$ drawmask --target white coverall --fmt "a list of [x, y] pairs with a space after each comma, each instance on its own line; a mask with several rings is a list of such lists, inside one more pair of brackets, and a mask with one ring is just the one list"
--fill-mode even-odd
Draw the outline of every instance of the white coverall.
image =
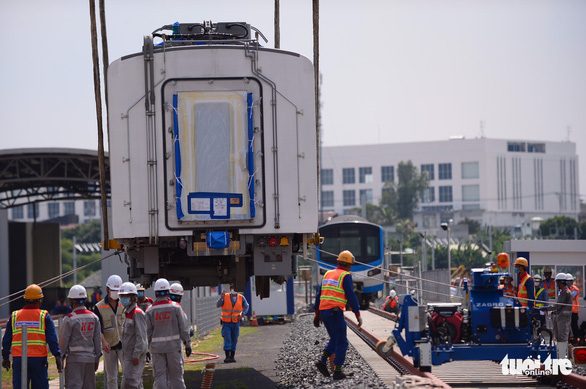
[[59, 345], [63, 353], [65, 364], [65, 388], [76, 388], [91, 389], [96, 387], [95, 366], [99, 361], [101, 354], [101, 329], [98, 317], [84, 306], [80, 306], [75, 308], [71, 313], [64, 318], [61, 328], [59, 340]]
[[[148, 349], [146, 317], [144, 312], [134, 303], [126, 309], [123, 331], [122, 348], [123, 346], [123, 373], [121, 387], [123, 389], [137, 389], [142, 388], [142, 375], [145, 363], [146, 353]], [[132, 363], [132, 359], [138, 359], [137, 367]]]
[[185, 389], [185, 384], [183, 378], [184, 371], [183, 366], [184, 362], [181, 354], [182, 350], [182, 343], [186, 343], [190, 341], [187, 323], [181, 306], [165, 297], [156, 300], [148, 309], [146, 313], [147, 323], [147, 333], [153, 360], [154, 389], [163, 389], [169, 387], [175, 389]]

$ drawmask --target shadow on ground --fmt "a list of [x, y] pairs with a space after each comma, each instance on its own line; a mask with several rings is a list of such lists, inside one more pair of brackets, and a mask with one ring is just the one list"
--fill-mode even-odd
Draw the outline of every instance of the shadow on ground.
[[[226, 369], [215, 371], [212, 382], [212, 388], [225, 389], [232, 388], [236, 389], [255, 388], [273, 388], [277, 386], [273, 381], [255, 369], [243, 367], [244, 368]], [[187, 388], [200, 388], [204, 376], [201, 372], [195, 371], [186, 371], [184, 377], [185, 383]]]

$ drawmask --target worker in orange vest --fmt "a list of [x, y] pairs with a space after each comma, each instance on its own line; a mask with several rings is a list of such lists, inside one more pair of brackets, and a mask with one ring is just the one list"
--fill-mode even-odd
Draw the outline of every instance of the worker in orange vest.
[[527, 271], [528, 267], [528, 260], [522, 257], [518, 257], [514, 263], [515, 267], [515, 272], [518, 273], [519, 279], [518, 290], [517, 295], [518, 299], [522, 306], [527, 307], [532, 311], [534, 307], [535, 293], [535, 286], [534, 281]]
[[550, 267], [546, 266], [543, 270], [544, 279], [543, 282], [543, 286], [547, 291], [549, 300], [555, 300], [556, 298], [556, 283], [554, 279], [552, 277], [552, 271]]
[[398, 308], [399, 300], [395, 290], [391, 290], [388, 297], [383, 305], [383, 310], [384, 310], [391, 313], [396, 313], [398, 312]]
[[506, 297], [515, 297], [517, 294], [517, 288], [512, 284], [513, 278], [509, 275], [508, 274], [504, 276], [503, 277], [504, 284], [499, 285], [499, 289], [503, 289], [503, 295]]
[[347, 329], [344, 312], [348, 303], [357, 318], [359, 330], [364, 320], [360, 316], [359, 303], [354, 288], [350, 270], [354, 262], [354, 256], [350, 251], [346, 250], [340, 253], [337, 259], [338, 268], [325, 272], [321, 287], [317, 293], [314, 307], [315, 309], [314, 326], [319, 327], [320, 320], [324, 323], [330, 339], [324, 350], [320, 360], [315, 365], [323, 376], [330, 377], [326, 362], [329, 356], [335, 353], [333, 380], [339, 380], [347, 377], [342, 371], [348, 346]]
[[578, 324], [578, 322], [580, 309], [579, 304], [579, 297], [580, 291], [578, 287], [574, 283], [574, 279], [573, 274], [567, 273], [568, 288], [570, 291], [572, 298], [572, 313], [571, 324], [573, 339], [576, 343], [581, 336], [580, 326]]
[[48, 353], [47, 344], [55, 358], [58, 371], [62, 373], [62, 366], [61, 353], [53, 320], [47, 311], [40, 309], [44, 295], [41, 288], [35, 284], [31, 284], [26, 289], [24, 294], [25, 306], [21, 309], [12, 313], [7, 323], [6, 330], [2, 342], [2, 367], [8, 371], [10, 367], [9, 356], [12, 352], [13, 384], [14, 389], [21, 388], [22, 337], [22, 325], [27, 324], [27, 386], [32, 383], [32, 388], [49, 388], [48, 367], [47, 357]]
[[243, 314], [249, 310], [249, 305], [245, 297], [235, 290], [235, 286], [232, 282], [230, 285], [230, 293], [226, 293], [223, 291], [217, 302], [217, 307], [221, 309], [221, 320], [222, 328], [221, 333], [224, 340], [224, 349], [226, 357], [223, 363], [232, 363], [236, 362], [234, 357], [239, 335], [240, 322]]

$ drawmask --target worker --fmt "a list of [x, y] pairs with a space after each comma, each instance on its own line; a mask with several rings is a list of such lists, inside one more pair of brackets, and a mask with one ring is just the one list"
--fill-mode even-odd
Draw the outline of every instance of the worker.
[[572, 305], [571, 326], [573, 338], [574, 343], [577, 343], [581, 337], [581, 332], [580, 327], [578, 323], [580, 309], [579, 302], [579, 297], [580, 291], [578, 287], [574, 283], [574, 278], [572, 274], [568, 273], [566, 274], [567, 278], [568, 288], [572, 296]]
[[336, 381], [347, 377], [342, 371], [348, 345], [346, 325], [344, 312], [348, 303], [357, 318], [359, 330], [364, 322], [360, 315], [359, 302], [355, 293], [350, 270], [354, 262], [354, 256], [349, 250], [343, 250], [337, 258], [338, 267], [325, 273], [322, 284], [317, 293], [314, 307], [315, 311], [314, 326], [319, 327], [320, 320], [324, 323], [330, 339], [324, 350], [320, 360], [314, 364], [325, 377], [330, 377], [326, 362], [330, 355], [335, 354], [334, 364], [335, 364], [333, 377]]
[[69, 303], [73, 310], [64, 319], [60, 330], [59, 343], [65, 362], [65, 388], [91, 389], [96, 387], [96, 380], [95, 373], [98, 367], [101, 354], [101, 329], [98, 317], [86, 308], [87, 292], [82, 285], [75, 285], [70, 288], [68, 295]]
[[65, 315], [69, 314], [71, 310], [70, 307], [65, 300], [65, 298], [61, 297], [57, 301], [53, 310], [53, 314], [56, 315]]
[[556, 294], [555, 289], [556, 283], [554, 279], [552, 277], [552, 271], [550, 267], [549, 266], [545, 266], [543, 270], [543, 277], [544, 275], [543, 284], [545, 289], [547, 290], [548, 294], [549, 300], [553, 300], [552, 301], [556, 299]]
[[186, 344], [185, 354], [189, 357], [192, 351], [190, 345], [187, 324], [180, 305], [169, 299], [169, 282], [163, 278], [159, 278], [154, 285], [156, 300], [146, 311], [147, 333], [153, 360], [154, 389], [160, 389], [170, 387], [174, 389], [180, 388], [185, 389], [185, 385], [183, 377], [184, 369], [184, 362], [181, 354], [182, 348], [180, 343]]
[[221, 295], [216, 304], [217, 308], [221, 308], [221, 320], [222, 328], [221, 333], [224, 340], [224, 344], [223, 348], [225, 352], [225, 356], [224, 363], [232, 363], [236, 362], [234, 358], [239, 335], [240, 322], [243, 315], [249, 308], [249, 304], [244, 296], [235, 290], [235, 286], [232, 282], [230, 285], [230, 293], [226, 293], [222, 291]]
[[119, 362], [121, 366], [123, 361], [122, 341], [124, 317], [124, 308], [119, 300], [118, 292], [122, 283], [121, 277], [117, 275], [111, 275], [108, 279], [106, 285], [106, 296], [95, 305], [94, 312], [98, 317], [100, 321], [102, 333], [102, 344], [105, 374], [107, 375], [107, 389], [116, 389], [118, 386], [118, 380]]
[[138, 305], [144, 313], [147, 309], [153, 303], [153, 299], [145, 296], [145, 289], [143, 285], [142, 284], [138, 284], [136, 285], [137, 289]]
[[503, 295], [506, 297], [515, 297], [517, 294], [517, 288], [512, 284], [513, 278], [508, 274], [507, 274], [503, 276], [503, 281], [504, 283], [500, 285], [499, 286], [498, 288], [503, 290]]
[[[174, 283], [170, 285], [169, 295], [171, 300], [179, 304], [181, 303], [182, 298], [184, 294], [184, 290], [181, 284], [179, 283]], [[184, 316], [189, 328], [189, 333], [190, 341], [192, 340], [191, 339], [194, 335], [194, 330], [191, 328], [189, 320], [184, 310], [183, 312]]]
[[13, 388], [17, 389], [21, 387], [22, 339], [22, 325], [27, 325], [27, 388], [30, 383], [33, 388], [49, 389], [48, 366], [47, 358], [48, 354], [47, 345], [48, 345], [54, 357], [58, 371], [62, 371], [61, 353], [53, 321], [48, 311], [40, 309], [44, 295], [41, 288], [35, 284], [31, 284], [26, 289], [24, 294], [25, 306], [21, 309], [13, 312], [8, 320], [2, 342], [2, 367], [8, 371], [10, 367], [10, 356], [12, 352]]
[[557, 356], [559, 360], [565, 358], [567, 350], [567, 345], [569, 338], [570, 325], [572, 309], [572, 298], [571, 293], [567, 285], [567, 275], [564, 273], [558, 273], [555, 278], [556, 284], [559, 291], [556, 303], [549, 306], [540, 308], [540, 310], [552, 311], [554, 318], [554, 335], [558, 343], [558, 352]]
[[383, 309], [388, 312], [392, 313], [396, 313], [398, 312], [399, 300], [395, 290], [391, 290], [388, 297], [383, 305]]
[[122, 372], [123, 371], [121, 389], [135, 389], [142, 388], [142, 374], [144, 369], [148, 344], [146, 319], [145, 314], [140, 307], [137, 306], [137, 288], [132, 282], [124, 282], [120, 287], [119, 293], [120, 303], [125, 307], [125, 317], [122, 340], [123, 362]]
[[[544, 307], [548, 305], [549, 297], [547, 291], [543, 286], [542, 279], [541, 275], [537, 274], [533, 276], [535, 283], [535, 308], [540, 309], [538, 308]], [[541, 327], [545, 327], [546, 311], [541, 311], [536, 313], [535, 317], [540, 321]]]
[[534, 307], [535, 293], [535, 288], [534, 281], [527, 271], [528, 269], [528, 260], [522, 257], [518, 257], [515, 261], [514, 265], [515, 267], [515, 272], [518, 273], [519, 279], [519, 283], [517, 295], [518, 299], [522, 306], [527, 307], [532, 311]]

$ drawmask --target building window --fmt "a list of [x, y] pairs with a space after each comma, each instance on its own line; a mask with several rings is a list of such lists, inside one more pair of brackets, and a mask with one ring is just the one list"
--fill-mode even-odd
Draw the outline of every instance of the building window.
[[478, 204], [463, 204], [462, 206], [462, 210], [480, 210], [480, 205]]
[[37, 218], [39, 215], [39, 204], [37, 203], [33, 203], [35, 204], [28, 204], [27, 207], [27, 218], [31, 219], [35, 219], [35, 214]]
[[322, 194], [322, 208], [330, 207], [334, 207], [334, 192], [332, 191], [323, 191]]
[[526, 146], [525, 142], [507, 142], [507, 150], [510, 152], [525, 152], [526, 150]]
[[24, 217], [24, 206], [17, 206], [13, 208], [12, 209], [12, 219], [15, 220], [23, 219]]
[[479, 163], [477, 162], [463, 162], [462, 165], [462, 179], [475, 179], [479, 178]]
[[453, 200], [452, 190], [452, 186], [440, 186], [439, 189], [439, 202], [452, 202]]
[[381, 181], [383, 182], [390, 181], [394, 181], [394, 166], [382, 166], [381, 169]]
[[430, 180], [434, 180], [434, 165], [432, 164], [422, 164], [421, 167], [421, 172], [427, 172], [428, 176]]
[[360, 167], [359, 170], [359, 183], [373, 183], [372, 167]]
[[372, 204], [373, 200], [373, 193], [372, 189], [363, 189], [365, 190], [360, 190], [360, 204], [361, 206], [364, 205], [363, 201], [363, 197], [366, 203], [368, 203]]
[[321, 170], [321, 181], [322, 185], [333, 185], [333, 169], [325, 169]]
[[479, 201], [480, 199], [479, 189], [479, 185], [463, 185], [462, 188], [462, 201]]
[[355, 206], [356, 204], [355, 194], [355, 190], [344, 190], [343, 193], [343, 205], [346, 206]]
[[69, 202], [65, 202], [64, 205], [64, 215], [75, 215], [75, 202], [71, 202], [73, 201]]
[[60, 212], [60, 204], [58, 203], [49, 203], [48, 206], [48, 217], [50, 218], [54, 218], [59, 216]]
[[423, 192], [422, 204], [423, 203], [431, 203], [435, 201], [435, 188], [433, 187], [427, 187]]
[[84, 216], [95, 216], [96, 214], [96, 206], [95, 201], [85, 201], [84, 204]]
[[343, 168], [343, 184], [354, 184], [355, 182], [355, 169], [353, 168]]
[[439, 180], [451, 180], [452, 178], [452, 167], [451, 163], [444, 163], [438, 165]]
[[545, 153], [545, 144], [543, 143], [528, 143], [527, 146], [527, 152], [532, 153]]

